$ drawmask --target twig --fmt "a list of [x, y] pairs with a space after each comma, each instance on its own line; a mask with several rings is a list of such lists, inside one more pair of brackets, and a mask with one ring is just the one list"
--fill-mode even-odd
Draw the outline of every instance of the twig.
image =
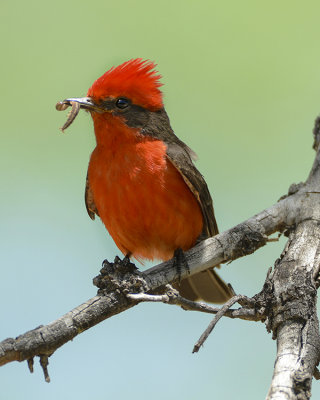
[[[181, 307], [185, 310], [194, 311], [212, 314], [216, 314], [222, 309], [219, 307], [214, 307], [207, 304], [203, 302], [197, 302], [189, 300], [179, 295], [177, 290], [173, 289], [171, 285], [167, 285], [169, 290], [165, 294], [161, 295], [155, 295], [143, 293], [135, 294], [126, 294], [129, 299], [138, 303], [143, 302], [160, 302], [171, 305], [176, 305]], [[240, 319], [252, 321], [259, 321], [264, 320], [265, 316], [256, 312], [254, 307], [248, 308], [242, 307], [238, 309], [226, 310], [224, 316], [233, 319]], [[243, 295], [242, 299], [247, 298]]]
[[40, 358], [40, 364], [43, 370], [44, 375], [45, 379], [45, 380], [48, 384], [50, 382], [50, 378], [47, 367], [49, 363], [47, 355], [41, 355]]
[[320, 372], [318, 368], [316, 366], [314, 370], [314, 375], [313, 375], [316, 380], [320, 380]]
[[237, 295], [236, 295], [226, 302], [223, 307], [220, 308], [216, 315], [207, 328], [201, 336], [194, 346], [192, 353], [198, 352], [200, 348], [208, 337], [222, 316], [224, 316], [231, 306], [240, 300], [247, 296]]
[[30, 373], [33, 373], [34, 371], [34, 358], [31, 358], [27, 360], [27, 362]]

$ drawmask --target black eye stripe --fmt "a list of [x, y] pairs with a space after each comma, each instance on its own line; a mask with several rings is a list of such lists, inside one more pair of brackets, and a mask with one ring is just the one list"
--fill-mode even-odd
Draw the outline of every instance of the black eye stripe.
[[115, 103], [118, 108], [123, 109], [127, 108], [128, 107], [130, 103], [128, 99], [124, 98], [118, 98]]

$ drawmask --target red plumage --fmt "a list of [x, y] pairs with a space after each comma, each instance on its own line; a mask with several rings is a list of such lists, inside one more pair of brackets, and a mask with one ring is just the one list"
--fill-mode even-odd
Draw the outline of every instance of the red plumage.
[[158, 80], [162, 77], [153, 69], [157, 66], [153, 62], [143, 60], [140, 58], [130, 60], [116, 67], [113, 67], [96, 80], [88, 91], [87, 95], [94, 99], [97, 103], [107, 95], [112, 98], [123, 97], [128, 97], [133, 103], [152, 110], [160, 109], [163, 105], [162, 100], [162, 94], [158, 87], [163, 86]]

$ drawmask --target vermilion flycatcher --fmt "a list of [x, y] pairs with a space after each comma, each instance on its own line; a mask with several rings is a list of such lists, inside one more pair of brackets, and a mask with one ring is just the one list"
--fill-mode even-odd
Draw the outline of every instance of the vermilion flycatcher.
[[[98, 215], [122, 253], [140, 260], [145, 259], [169, 260], [179, 249], [186, 252], [200, 240], [216, 235], [218, 231], [213, 209], [212, 200], [205, 181], [192, 162], [196, 154], [174, 134], [163, 104], [159, 81], [161, 77], [154, 69], [156, 64], [140, 59], [134, 59], [112, 68], [95, 81], [84, 98], [73, 98], [65, 100], [64, 104], [77, 103], [77, 113], [80, 107], [90, 112], [93, 120], [96, 139], [96, 146], [90, 158], [87, 177], [85, 199], [89, 216], [93, 219]], [[232, 296], [230, 290], [213, 269], [213, 267], [182, 280], [179, 288], [181, 295], [193, 300], [200, 299], [210, 302], [224, 302]]]

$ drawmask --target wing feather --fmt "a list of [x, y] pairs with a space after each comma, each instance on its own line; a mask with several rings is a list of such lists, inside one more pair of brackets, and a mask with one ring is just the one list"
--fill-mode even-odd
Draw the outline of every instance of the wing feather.
[[88, 174], [86, 178], [85, 197], [85, 201], [86, 207], [89, 217], [93, 220], [95, 219], [95, 215], [99, 216], [99, 214], [95, 204], [92, 191], [89, 183]]
[[180, 143], [172, 143], [172, 142], [167, 145], [167, 156], [169, 160], [180, 173], [185, 182], [196, 198], [200, 205], [204, 220], [204, 225], [202, 239], [216, 235], [218, 233], [218, 229], [214, 214], [212, 199], [205, 181], [201, 174], [194, 165], [188, 152], [182, 147]]
[[195, 152], [175, 135], [171, 127], [169, 118], [165, 110], [162, 109], [156, 112], [150, 112], [148, 121], [142, 129], [141, 133], [152, 137], [158, 140], [162, 140], [167, 145], [167, 158], [179, 172], [199, 203], [203, 214], [204, 222], [204, 228], [200, 239], [204, 239], [218, 234], [218, 229], [214, 214], [212, 200], [204, 178], [194, 165], [192, 160], [196, 160], [197, 156]]

